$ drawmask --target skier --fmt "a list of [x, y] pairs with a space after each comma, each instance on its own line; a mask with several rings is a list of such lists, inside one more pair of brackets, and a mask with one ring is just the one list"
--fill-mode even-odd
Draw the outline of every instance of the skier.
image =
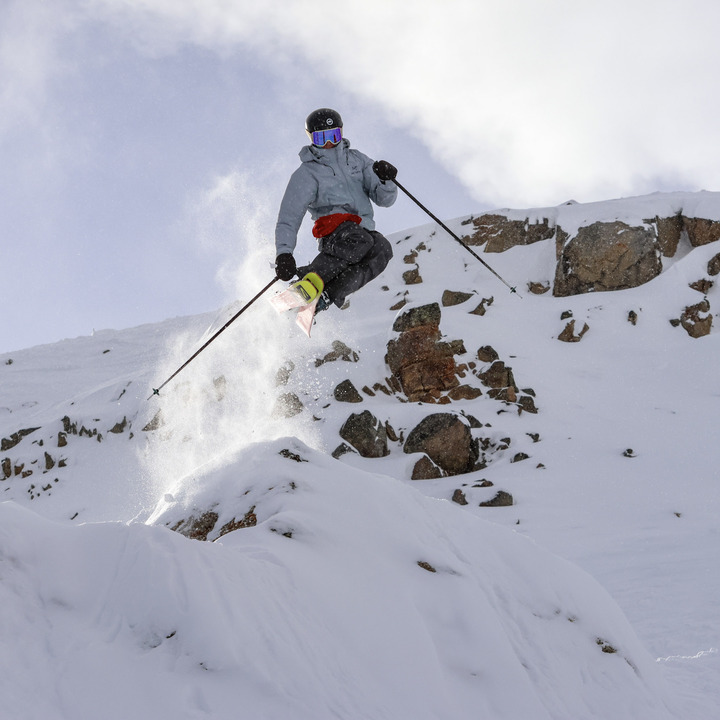
[[[314, 312], [325, 310], [332, 304], [341, 307], [348, 295], [358, 290], [384, 270], [393, 255], [389, 240], [375, 230], [372, 202], [383, 207], [390, 207], [397, 199], [397, 186], [392, 181], [397, 175], [397, 169], [386, 161], [373, 162], [369, 157], [351, 147], [342, 134], [343, 122], [338, 112], [327, 107], [312, 111], [306, 120], [305, 128], [311, 142], [300, 151], [301, 165], [291, 176], [280, 207], [275, 233], [276, 249], [276, 273], [279, 280], [288, 281], [297, 276], [311, 281], [302, 284], [320, 295]], [[298, 268], [293, 254], [299, 229], [307, 210], [314, 221], [313, 234], [318, 240], [318, 254], [309, 265]]]

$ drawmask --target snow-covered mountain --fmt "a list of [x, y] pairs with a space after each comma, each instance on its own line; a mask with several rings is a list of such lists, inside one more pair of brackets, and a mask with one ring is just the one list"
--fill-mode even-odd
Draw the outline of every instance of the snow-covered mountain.
[[[718, 291], [707, 271], [720, 248], [716, 242], [693, 248], [684, 236], [674, 257], [662, 257], [662, 274], [638, 288], [565, 297], [525, 292], [528, 283], [552, 285], [558, 250], [554, 237], [483, 257], [521, 293], [513, 294], [434, 224], [391, 236], [397, 255], [382, 277], [350, 299], [349, 307], [320, 314], [310, 340], [261, 299], [157, 396], [150, 396], [237, 309], [56, 343], [0, 356], [0, 718], [205, 718], [573, 718], [715, 718], [720, 701], [720, 580], [718, 576], [718, 449], [712, 438], [720, 401], [717, 329], [693, 339], [676, 319], [702, 299], [716, 316]], [[439, 328], [467, 393], [409, 402], [386, 362], [389, 342], [398, 340], [397, 319], [415, 308], [438, 303]], [[471, 472], [412, 481], [421, 453], [406, 452], [408, 439], [424, 418], [441, 413], [458, 415], [478, 450]], [[716, 194], [670, 195], [506, 214], [510, 218], [546, 218], [572, 232], [589, 221], [639, 221], [677, 214], [679, 204], [714, 208], [702, 216], [715, 221]], [[343, 438], [349, 416], [367, 413], [383, 434], [383, 452], [363, 457]], [[531, 405], [485, 386], [489, 347]], [[559, 341], [570, 320], [589, 329], [575, 342]], [[455, 233], [468, 234], [468, 217], [448, 223]]]

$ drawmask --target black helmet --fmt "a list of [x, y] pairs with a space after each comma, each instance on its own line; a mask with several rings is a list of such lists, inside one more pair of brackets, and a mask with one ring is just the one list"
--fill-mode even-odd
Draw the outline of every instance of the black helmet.
[[342, 128], [343, 124], [341, 116], [337, 111], [327, 108], [321, 108], [312, 112], [307, 118], [305, 124], [305, 128], [308, 133], [335, 128]]

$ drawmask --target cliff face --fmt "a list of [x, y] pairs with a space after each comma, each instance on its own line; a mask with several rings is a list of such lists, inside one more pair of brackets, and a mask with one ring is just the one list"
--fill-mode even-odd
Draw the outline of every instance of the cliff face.
[[720, 240], [720, 193], [698, 193], [674, 193], [588, 204], [569, 203], [555, 208], [495, 211], [472, 219], [473, 232], [462, 239], [469, 245], [484, 246], [485, 252], [496, 253], [550, 239], [555, 240], [555, 272], [552, 290], [555, 296], [562, 297], [592, 292], [627, 289], [641, 285], [658, 276], [663, 268], [662, 258], [674, 258], [684, 243], [694, 248]]

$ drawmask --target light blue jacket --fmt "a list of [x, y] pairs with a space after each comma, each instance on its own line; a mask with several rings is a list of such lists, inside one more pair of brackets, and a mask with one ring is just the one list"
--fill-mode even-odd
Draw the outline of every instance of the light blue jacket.
[[375, 226], [371, 201], [382, 207], [390, 207], [397, 199], [397, 186], [391, 182], [382, 183], [372, 169], [373, 160], [357, 150], [351, 149], [348, 139], [343, 139], [339, 145], [329, 149], [307, 146], [303, 147], [299, 154], [302, 164], [291, 176], [280, 207], [275, 235], [276, 254], [292, 253], [296, 245], [298, 231], [308, 210], [313, 220], [334, 213], [351, 213], [359, 215], [362, 219], [361, 225], [369, 230], [374, 230]]

